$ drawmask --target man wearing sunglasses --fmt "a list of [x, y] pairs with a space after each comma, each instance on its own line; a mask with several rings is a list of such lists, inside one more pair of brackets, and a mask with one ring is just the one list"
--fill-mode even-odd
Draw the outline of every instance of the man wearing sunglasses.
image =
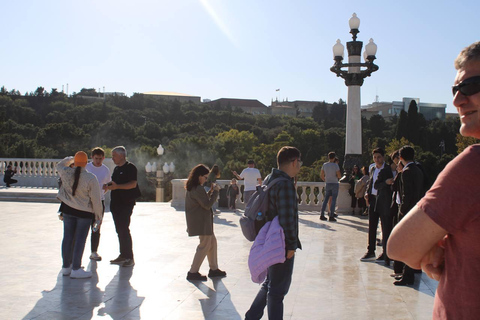
[[[421, 268], [431, 277], [439, 281], [434, 306], [433, 319], [477, 319], [480, 312], [480, 222], [480, 145], [476, 144], [467, 148], [446, 166], [428, 192], [394, 229], [388, 243], [388, 253], [393, 259], [403, 261], [413, 268]], [[480, 40], [464, 49], [455, 60], [455, 66], [457, 73], [452, 91], [454, 95], [453, 102], [459, 114], [461, 123], [460, 131], [462, 135], [480, 139]]]

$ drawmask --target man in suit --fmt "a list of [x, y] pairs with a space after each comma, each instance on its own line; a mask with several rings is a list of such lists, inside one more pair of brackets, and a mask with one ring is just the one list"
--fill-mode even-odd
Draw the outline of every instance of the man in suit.
[[384, 150], [380, 148], [375, 148], [372, 153], [375, 165], [371, 168], [367, 191], [365, 197], [370, 205], [369, 214], [369, 229], [367, 253], [359, 260], [364, 261], [371, 261], [375, 260], [376, 238], [379, 218], [381, 222], [383, 238], [382, 243], [385, 251], [376, 259], [379, 261], [384, 261], [388, 266], [391, 262], [386, 254], [386, 247], [388, 238], [392, 228], [392, 223], [390, 213], [390, 206], [392, 194], [391, 185], [393, 182], [393, 175], [390, 166], [385, 165], [384, 156]]
[[[404, 167], [402, 173], [400, 186], [401, 202], [399, 208], [399, 221], [409, 212], [424, 195], [425, 192], [424, 187], [424, 176], [422, 170], [418, 167], [414, 161], [414, 149], [410, 146], [404, 146], [399, 151], [400, 161]], [[407, 265], [403, 264], [403, 275], [393, 284], [402, 286], [414, 284], [414, 269], [413, 269]]]

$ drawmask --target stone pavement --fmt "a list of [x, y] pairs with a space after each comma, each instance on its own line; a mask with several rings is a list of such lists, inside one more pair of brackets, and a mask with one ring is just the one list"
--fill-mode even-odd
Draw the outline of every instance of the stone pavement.
[[[186, 233], [184, 212], [175, 210], [166, 203], [138, 203], [135, 208], [131, 226], [136, 264], [134, 268], [124, 268], [109, 264], [109, 260], [118, 257], [118, 243], [111, 215], [106, 211], [99, 251], [104, 260], [96, 263], [89, 260], [90, 242], [88, 237], [82, 264], [95, 273], [92, 279], [76, 280], [60, 275], [61, 261], [62, 222], [57, 219], [58, 204], [43, 203], [1, 202], [2, 210], [0, 217], [1, 268], [0, 319], [235, 319], [242, 319], [259, 289], [250, 279], [247, 258], [251, 243], [243, 238], [238, 223], [239, 213], [223, 212], [215, 216], [215, 232], [218, 240], [219, 266], [229, 274], [226, 278], [196, 283], [187, 282], [185, 278], [198, 242], [198, 237], [189, 238]], [[366, 252], [368, 220], [355, 216], [340, 215], [337, 223], [321, 222], [317, 213], [300, 212], [300, 236], [304, 249], [297, 251], [292, 284], [285, 301], [285, 319], [431, 319], [434, 296], [437, 283], [423, 274], [417, 274], [414, 287], [394, 287], [390, 268], [374, 262], [360, 262], [359, 258]], [[202, 273], [208, 273], [208, 264], [206, 260], [201, 269]]]

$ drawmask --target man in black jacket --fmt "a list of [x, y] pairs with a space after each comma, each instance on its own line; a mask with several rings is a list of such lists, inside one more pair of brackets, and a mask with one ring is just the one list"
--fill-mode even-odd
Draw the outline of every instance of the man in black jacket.
[[389, 235], [392, 229], [392, 220], [390, 214], [390, 205], [392, 196], [391, 185], [393, 182], [393, 174], [389, 165], [385, 165], [384, 156], [384, 150], [380, 148], [375, 148], [372, 153], [375, 164], [370, 171], [370, 176], [368, 184], [368, 188], [365, 197], [370, 205], [369, 214], [369, 227], [368, 246], [367, 253], [359, 260], [364, 261], [371, 261], [375, 260], [376, 238], [379, 218], [381, 221], [383, 238], [382, 240], [384, 249], [384, 253], [378, 257], [378, 261], [385, 260], [385, 264], [389, 265], [390, 262], [386, 254], [386, 246]]
[[[414, 161], [414, 149], [410, 146], [403, 146], [399, 152], [400, 160], [404, 167], [402, 172], [400, 185], [401, 189], [401, 203], [399, 207], [399, 220], [401, 220], [416, 204], [425, 194], [424, 183], [424, 176], [422, 170], [418, 167]], [[393, 283], [400, 286], [411, 285], [414, 283], [414, 270], [407, 265], [404, 265], [402, 277]]]

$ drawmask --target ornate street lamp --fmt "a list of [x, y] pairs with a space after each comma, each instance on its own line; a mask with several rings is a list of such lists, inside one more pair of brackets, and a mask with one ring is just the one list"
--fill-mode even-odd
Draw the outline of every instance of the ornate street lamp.
[[362, 153], [362, 145], [361, 108], [360, 89], [363, 84], [364, 78], [368, 77], [380, 68], [373, 63], [376, 58], [377, 45], [370, 39], [369, 43], [365, 46], [364, 57], [365, 62], [361, 63], [361, 54], [363, 42], [356, 40], [359, 31], [360, 20], [354, 12], [349, 21], [350, 31], [352, 35], [353, 41], [347, 42], [348, 63], [343, 63], [344, 52], [344, 48], [339, 39], [333, 47], [333, 52], [335, 64], [329, 69], [339, 77], [343, 78], [348, 89], [346, 124], [346, 139], [344, 169], [346, 174], [343, 176], [348, 178], [348, 175], [355, 164], [360, 165]]
[[[156, 202], [165, 202], [165, 183], [170, 180], [164, 178], [169, 173], [173, 174], [175, 167], [172, 161], [169, 166], [166, 161], [163, 166], [162, 168], [160, 162], [158, 168], [156, 162], [153, 162], [153, 165], [148, 162], [145, 167], [147, 174], [147, 178], [152, 181], [156, 182]], [[157, 149], [157, 154], [161, 157], [164, 153], [165, 150], [160, 143]]]

